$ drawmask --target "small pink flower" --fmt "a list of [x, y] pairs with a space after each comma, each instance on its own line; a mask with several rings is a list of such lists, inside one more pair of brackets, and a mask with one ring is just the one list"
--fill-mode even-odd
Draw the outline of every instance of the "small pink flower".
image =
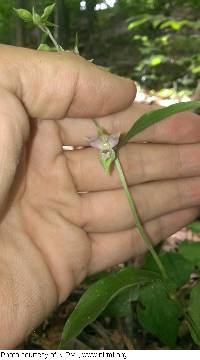
[[120, 133], [117, 134], [109, 135], [105, 134], [100, 136], [88, 138], [90, 146], [94, 148], [98, 149], [102, 151], [111, 151], [119, 142]]

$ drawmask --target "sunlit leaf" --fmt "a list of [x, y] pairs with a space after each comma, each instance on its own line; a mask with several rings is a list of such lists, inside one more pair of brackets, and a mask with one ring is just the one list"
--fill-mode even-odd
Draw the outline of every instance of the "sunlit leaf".
[[128, 267], [101, 279], [89, 288], [84, 294], [81, 298], [76, 307], [68, 319], [64, 327], [62, 335], [61, 342], [59, 348], [63, 349], [68, 341], [78, 336], [85, 327], [96, 319], [102, 312], [114, 297], [122, 291], [127, 288], [135, 286], [144, 285], [150, 283], [156, 279], [159, 279], [159, 275], [156, 273], [143, 270], [136, 269], [131, 267]]
[[165, 60], [165, 56], [161, 55], [156, 55], [152, 57], [151, 56], [150, 63], [149, 61], [150, 66], [156, 66], [160, 64]]
[[167, 27], [172, 27], [170, 28], [176, 31], [180, 30], [183, 26], [189, 26], [190, 24], [191, 23], [187, 20], [182, 20], [178, 21], [174, 19], [170, 19], [172, 20], [167, 20], [163, 22], [160, 26], [160, 29], [163, 29]]
[[198, 66], [192, 66], [191, 69], [192, 73], [196, 74], [194, 73], [200, 73], [200, 65]]
[[143, 17], [130, 23], [128, 27], [129, 31], [130, 30], [139, 26], [143, 24], [149, 20], [149, 18], [150, 17], [146, 16], [144, 17]]
[[200, 108], [200, 101], [192, 101], [188, 102], [184, 102], [176, 104], [171, 105], [167, 107], [148, 112], [141, 116], [134, 124], [127, 133], [123, 136], [121, 140], [120, 145], [121, 146], [126, 143], [133, 137], [141, 132], [150, 126], [164, 119], [177, 113], [189, 110], [193, 110], [199, 108]]

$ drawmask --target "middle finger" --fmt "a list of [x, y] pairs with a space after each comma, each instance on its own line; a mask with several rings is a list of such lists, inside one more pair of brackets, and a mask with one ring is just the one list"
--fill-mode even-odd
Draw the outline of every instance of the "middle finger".
[[[153, 181], [168, 179], [173, 179], [183, 177], [199, 176], [200, 174], [199, 160], [200, 156], [200, 144], [174, 145], [146, 144], [133, 144], [129, 143], [119, 151], [119, 156], [128, 184], [131, 185]], [[98, 158], [98, 151], [91, 148], [80, 149], [82, 150], [65, 151], [64, 153], [70, 171], [77, 189], [77, 191], [98, 191], [121, 188], [121, 184], [116, 169], [113, 170], [109, 176], [105, 174]]]

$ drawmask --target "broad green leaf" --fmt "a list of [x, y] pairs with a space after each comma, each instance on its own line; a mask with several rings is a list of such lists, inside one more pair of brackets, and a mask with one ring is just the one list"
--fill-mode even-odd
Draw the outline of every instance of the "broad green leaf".
[[32, 15], [28, 10], [24, 9], [17, 9], [15, 8], [13, 9], [19, 17], [20, 18], [26, 22], [31, 22], [33, 21], [32, 16]]
[[200, 233], [200, 221], [196, 221], [192, 223], [187, 226], [187, 228], [191, 230], [196, 233]]
[[200, 108], [200, 101], [192, 101], [190, 102], [184, 102], [176, 104], [171, 105], [167, 107], [148, 112], [140, 117], [134, 124], [130, 129], [122, 138], [120, 145], [121, 146], [126, 143], [133, 137], [141, 132], [150, 126], [164, 119], [177, 113], [189, 110]]
[[45, 8], [43, 13], [41, 17], [42, 20], [45, 21], [47, 20], [54, 10], [56, 4], [54, 4], [56, 3], [52, 4], [48, 6]]
[[137, 269], [130, 267], [128, 267], [101, 279], [88, 289], [81, 298], [76, 307], [68, 319], [64, 327], [62, 335], [61, 342], [59, 348], [63, 349], [66, 343], [70, 340], [78, 336], [85, 327], [96, 319], [102, 312], [113, 298], [125, 289], [135, 286], [144, 285], [153, 281], [160, 278], [157, 273], [155, 273]]
[[188, 311], [189, 317], [188, 322], [189, 320], [189, 325], [191, 334], [194, 341], [199, 347], [200, 345], [200, 280], [193, 288], [190, 295], [190, 299]]
[[138, 319], [140, 323], [144, 328], [152, 334], [156, 336], [164, 343], [171, 348], [175, 345], [179, 329], [180, 323], [179, 318], [181, 314], [181, 310], [179, 305], [173, 300], [169, 296], [164, 286], [161, 282], [155, 282], [147, 286], [146, 286], [140, 290], [139, 298], [139, 302], [137, 311]]
[[108, 305], [103, 312], [102, 316], [107, 316], [115, 318], [121, 318], [131, 316], [132, 312], [132, 309], [131, 302], [134, 302], [138, 300], [139, 294], [140, 289], [139, 286], [135, 286], [126, 289], [120, 292]]
[[178, 251], [184, 258], [193, 263], [193, 265], [200, 267], [200, 242], [189, 242], [185, 241], [180, 243]]
[[[190, 275], [194, 270], [194, 265], [190, 261], [183, 257], [180, 253], [173, 252], [169, 252], [167, 253], [163, 253], [159, 256], [162, 263], [165, 269], [167, 274], [170, 281], [175, 284], [177, 288], [178, 288], [184, 285], [188, 279]], [[145, 270], [158, 271], [157, 264], [156, 266], [155, 262], [150, 253], [148, 253], [145, 259], [145, 263], [143, 267]]]

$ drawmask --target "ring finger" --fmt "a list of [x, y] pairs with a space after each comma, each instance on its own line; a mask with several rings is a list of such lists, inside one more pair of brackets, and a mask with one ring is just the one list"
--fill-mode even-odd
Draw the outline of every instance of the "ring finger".
[[[178, 210], [199, 206], [200, 202], [200, 177], [192, 178], [180, 179], [156, 182], [151, 182], [135, 186], [129, 188], [132, 194], [140, 217], [143, 222], [149, 221], [153, 219]], [[133, 217], [129, 207], [129, 205], [122, 188], [117, 190], [105, 191], [84, 194], [80, 194], [82, 205], [82, 225], [87, 232], [111, 232], [127, 230], [133, 227], [134, 223]]]

